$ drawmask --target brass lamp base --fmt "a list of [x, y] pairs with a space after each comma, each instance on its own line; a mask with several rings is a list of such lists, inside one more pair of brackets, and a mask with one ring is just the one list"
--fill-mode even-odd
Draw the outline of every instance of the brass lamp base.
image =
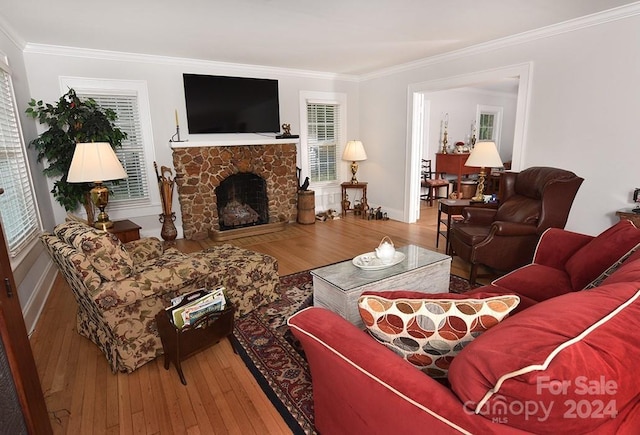
[[485, 169], [483, 166], [480, 171], [478, 179], [478, 183], [475, 196], [471, 199], [471, 201], [476, 202], [484, 202], [484, 198], [485, 180], [486, 174]]
[[99, 182], [95, 182], [95, 186], [90, 190], [91, 199], [94, 204], [100, 211], [97, 217], [97, 219], [93, 226], [99, 229], [105, 230], [113, 227], [113, 222], [110, 221], [108, 215], [105, 211], [108, 201], [109, 189], [102, 184], [102, 182], [97, 181]]

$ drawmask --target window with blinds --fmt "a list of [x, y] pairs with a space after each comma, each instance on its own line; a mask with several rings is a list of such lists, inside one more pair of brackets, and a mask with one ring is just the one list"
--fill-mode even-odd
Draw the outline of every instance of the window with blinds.
[[123, 92], [118, 93], [82, 92], [76, 89], [77, 95], [84, 99], [92, 98], [103, 108], [113, 110], [117, 115], [116, 126], [127, 133], [127, 137], [122, 143], [122, 147], [116, 149], [116, 153], [127, 173], [128, 177], [117, 182], [104, 183], [111, 189], [109, 203], [112, 206], [120, 204], [132, 205], [136, 203], [149, 203], [149, 196], [147, 180], [147, 171], [145, 163], [145, 153], [138, 104], [138, 96], [134, 93], [128, 94]]
[[40, 220], [36, 206], [30, 171], [26, 159], [26, 151], [18, 120], [16, 115], [17, 111], [10, 74], [0, 66], [0, 188], [4, 189], [4, 193], [0, 197], [0, 215], [6, 236], [10, 257], [15, 257], [38, 235], [40, 227]]
[[309, 161], [310, 182], [322, 182], [335, 181], [339, 178], [337, 172], [340, 126], [339, 105], [335, 104], [323, 104], [307, 103], [307, 138]]

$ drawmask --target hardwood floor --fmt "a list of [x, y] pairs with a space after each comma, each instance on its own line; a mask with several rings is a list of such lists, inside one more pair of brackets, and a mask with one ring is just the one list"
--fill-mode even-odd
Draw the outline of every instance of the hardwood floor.
[[[63, 277], [58, 275], [31, 341], [54, 433], [59, 434], [274, 434], [290, 433], [288, 427], [262, 391], [245, 365], [226, 340], [186, 360], [182, 366], [189, 385], [182, 386], [173, 365], [168, 371], [163, 368], [163, 358], [158, 358], [130, 374], [112, 374], [103, 355], [93, 343], [75, 332], [76, 303]], [[435, 250], [436, 208], [423, 207], [420, 222], [410, 225], [391, 220], [368, 221], [351, 215], [346, 218], [307, 225], [290, 224], [285, 231], [233, 240], [229, 243], [275, 256], [278, 260], [281, 276], [352, 258], [359, 254], [373, 250], [386, 234], [398, 245], [415, 244]], [[217, 244], [208, 240], [196, 241], [177, 240], [176, 246], [187, 253]], [[452, 273], [468, 278], [468, 267], [457, 258], [453, 258]], [[441, 237], [439, 251], [444, 253], [444, 242]]]

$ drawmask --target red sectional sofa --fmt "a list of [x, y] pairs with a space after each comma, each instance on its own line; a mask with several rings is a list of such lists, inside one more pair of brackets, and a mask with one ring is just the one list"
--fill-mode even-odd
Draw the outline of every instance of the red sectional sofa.
[[548, 229], [540, 239], [533, 262], [487, 285], [466, 293], [471, 299], [475, 295], [518, 295], [520, 303], [510, 316], [477, 337], [460, 351], [449, 367], [448, 381], [433, 379], [339, 316], [326, 309], [311, 307], [289, 318], [289, 326], [304, 348], [312, 376], [316, 427], [323, 434], [506, 433], [560, 433], [637, 434], [640, 427], [640, 382], [635, 367], [640, 358], [640, 341], [636, 335], [640, 328], [640, 232], [630, 221], [622, 221], [596, 237], [555, 229]]

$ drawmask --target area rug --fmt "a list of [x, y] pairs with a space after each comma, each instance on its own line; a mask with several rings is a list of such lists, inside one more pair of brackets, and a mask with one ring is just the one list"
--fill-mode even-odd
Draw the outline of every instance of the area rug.
[[[279, 290], [281, 297], [274, 302], [251, 312], [236, 321], [234, 327], [234, 345], [239, 354], [268, 397], [282, 416], [294, 434], [314, 434], [312, 385], [308, 367], [302, 348], [289, 330], [286, 322], [289, 317], [298, 311], [312, 305], [312, 279], [308, 270], [294, 274], [281, 277]], [[450, 291], [456, 293], [463, 293], [471, 288], [467, 280], [451, 274]]]

